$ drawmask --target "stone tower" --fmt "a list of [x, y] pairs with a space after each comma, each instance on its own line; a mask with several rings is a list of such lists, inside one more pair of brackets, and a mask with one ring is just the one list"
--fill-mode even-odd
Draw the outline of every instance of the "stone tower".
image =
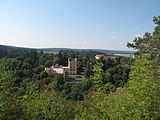
[[77, 58], [68, 58], [68, 63], [69, 73], [72, 74], [77, 74]]

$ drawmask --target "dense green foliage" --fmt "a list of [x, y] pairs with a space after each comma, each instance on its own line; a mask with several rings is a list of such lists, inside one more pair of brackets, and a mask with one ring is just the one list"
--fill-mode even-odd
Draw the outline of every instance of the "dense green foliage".
[[[31, 49], [26, 49], [10, 47], [0, 46], [0, 119], [3, 120], [71, 120], [80, 120], [156, 120], [160, 119], [160, 67], [159, 63], [160, 57], [159, 51], [160, 39], [160, 17], [154, 17], [154, 23], [157, 25], [153, 33], [147, 33], [141, 38], [136, 38], [133, 43], [128, 43], [128, 46], [137, 50], [136, 56], [135, 60], [128, 58], [120, 57], [114, 60], [110, 59], [104, 59], [96, 60], [94, 57], [96, 53], [88, 51], [78, 51], [64, 50], [57, 53], [43, 53], [45, 52]], [[74, 82], [68, 82], [63, 79], [63, 76], [56, 74], [49, 74], [44, 71], [44, 67], [49, 67], [54, 64], [67, 65], [68, 58], [76, 58], [78, 59], [78, 74], [86, 76], [84, 81], [76, 83]]]
[[130, 74], [130, 80], [127, 85], [123, 88], [120, 88], [115, 91], [117, 92], [113, 92], [108, 95], [107, 95], [102, 92], [95, 92], [95, 93], [90, 99], [86, 99], [82, 104], [81, 113], [80, 115], [77, 115], [77, 119], [94, 119], [107, 120], [105, 119], [114, 120], [118, 120], [116, 119], [125, 120], [134, 120], [132, 119], [138, 120], [145, 119], [143, 120], [150, 119], [156, 119], [158, 120], [160, 117], [160, 91], [159, 84], [160, 80], [154, 75], [155, 73], [153, 64], [148, 61], [148, 60], [143, 59], [139, 59], [134, 63], [136, 64], [132, 67], [132, 71]]
[[[130, 59], [119, 58], [115, 60], [107, 59], [109, 60], [100, 60], [96, 61], [94, 57], [93, 50], [90, 54], [88, 50], [85, 54], [85, 52], [65, 51], [61, 51], [58, 53], [45, 53], [42, 51], [38, 52], [35, 50], [14, 48], [4, 49], [2, 48], [3, 51], [7, 50], [6, 56], [1, 56], [0, 62], [1, 68], [0, 70], [1, 72], [0, 76], [1, 80], [1, 103], [2, 110], [1, 119], [73, 119], [79, 110], [80, 110], [78, 102], [85, 100], [88, 95], [90, 89], [94, 88], [95, 84], [95, 79], [99, 80], [101, 84], [101, 88], [105, 93], [107, 92], [114, 91], [116, 87], [110, 78], [106, 79], [107, 71], [112, 68], [117, 67], [124, 64], [129, 65], [134, 61], [128, 62]], [[49, 67], [53, 64], [58, 64], [62, 65], [67, 66], [68, 58], [74, 58], [75, 56], [78, 60], [78, 73], [83, 75], [87, 78], [83, 81], [78, 83], [69, 83], [64, 81], [63, 76], [55, 74], [47, 74], [44, 70], [45, 67]], [[12, 49], [15, 49], [14, 53], [17, 56], [12, 56]], [[122, 75], [116, 72], [117, 76], [115, 79], [119, 80], [118, 76]], [[99, 75], [98, 68], [101, 70], [101, 80]], [[120, 68], [119, 71], [124, 71], [124, 68]], [[129, 74], [129, 71], [123, 73]], [[78, 106], [76, 109], [74, 105]], [[100, 63], [103, 66], [99, 66]], [[125, 77], [128, 79], [128, 76]], [[129, 70], [129, 66], [127, 69]]]

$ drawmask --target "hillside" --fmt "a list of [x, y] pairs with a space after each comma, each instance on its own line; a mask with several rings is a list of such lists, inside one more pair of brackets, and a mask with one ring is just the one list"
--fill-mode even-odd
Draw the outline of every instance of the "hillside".
[[25, 51], [23, 50], [35, 50], [40, 51], [42, 50], [47, 53], [52, 53], [62, 51], [73, 51], [77, 52], [75, 51], [80, 52], [89, 52], [89, 51], [93, 52], [97, 53], [96, 52], [100, 54], [100, 53], [108, 55], [119, 54], [134, 54], [135, 52], [136, 51], [131, 51], [117, 50], [112, 50], [98, 49], [79, 49], [65, 48], [30, 48], [18, 47], [12, 46], [0, 45], [0, 48], [1, 52], [3, 48], [4, 51], [8, 51], [12, 50], [11, 51], [21, 50]]

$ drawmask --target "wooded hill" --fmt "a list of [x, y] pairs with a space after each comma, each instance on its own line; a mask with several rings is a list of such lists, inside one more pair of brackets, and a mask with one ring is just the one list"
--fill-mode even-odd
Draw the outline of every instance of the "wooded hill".
[[[137, 50], [135, 59], [120, 57], [114, 60], [108, 59], [109, 60], [100, 59], [95, 61], [94, 55], [83, 52], [67, 51], [61, 51], [56, 54], [43, 53], [43, 51], [38, 52], [34, 49], [30, 50], [8, 47], [1, 46], [0, 69], [0, 119], [3, 120], [159, 120], [160, 118], [160, 45], [160, 16], [158, 17], [154, 17], [153, 21], [156, 26], [154, 29], [153, 33], [145, 33], [143, 37], [139, 37], [134, 39], [133, 43], [128, 43], [128, 47], [131, 47]], [[67, 58], [76, 58], [79, 60], [78, 65], [78, 71], [84, 70], [85, 79], [83, 82], [71, 84], [65, 82], [62, 76], [56, 74], [50, 75], [43, 71], [46, 66], [51, 66], [53, 63], [62, 65], [66, 65]]]

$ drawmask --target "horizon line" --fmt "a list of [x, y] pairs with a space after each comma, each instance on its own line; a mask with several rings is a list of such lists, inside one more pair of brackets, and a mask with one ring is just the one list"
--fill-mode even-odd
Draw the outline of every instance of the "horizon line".
[[0, 44], [0, 45], [5, 46], [13, 47], [22, 48], [36, 49], [78, 49], [91, 50], [107, 50], [120, 51], [137, 51], [135, 50], [127, 50], [117, 49], [113, 49], [99, 48], [80, 48], [66, 47], [34, 47], [24, 46], [10, 45], [4, 44]]

